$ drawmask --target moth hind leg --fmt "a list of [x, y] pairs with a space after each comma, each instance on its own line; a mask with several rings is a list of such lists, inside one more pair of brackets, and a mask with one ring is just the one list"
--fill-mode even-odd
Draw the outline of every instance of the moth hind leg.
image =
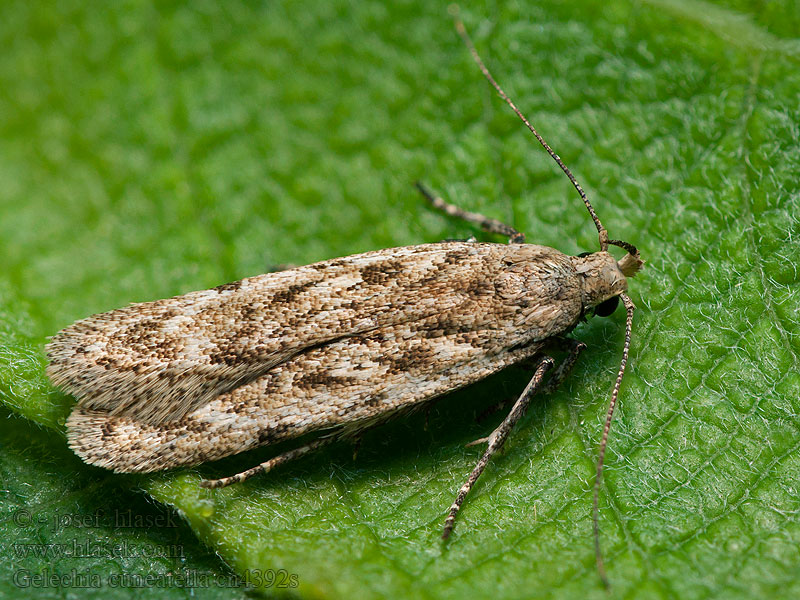
[[336, 435], [332, 435], [316, 439], [305, 445], [286, 452], [270, 459], [256, 466], [234, 475], [217, 479], [204, 479], [199, 482], [200, 487], [213, 489], [225, 487], [237, 483], [242, 482], [256, 475], [268, 472], [274, 468], [331, 443], [340, 438]]
[[480, 214], [464, 210], [456, 206], [445, 201], [441, 198], [433, 194], [429, 189], [419, 182], [415, 182], [415, 186], [430, 204], [434, 208], [450, 216], [458, 218], [473, 223], [477, 224], [485, 231], [505, 236], [509, 238], [509, 243], [525, 243], [525, 235], [512, 227], [496, 219], [490, 218]]

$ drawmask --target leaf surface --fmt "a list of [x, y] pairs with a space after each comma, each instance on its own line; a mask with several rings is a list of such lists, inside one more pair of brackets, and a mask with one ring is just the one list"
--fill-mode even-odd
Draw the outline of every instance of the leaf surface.
[[[287, 264], [301, 264], [381, 248], [485, 234], [429, 211], [411, 186], [419, 178], [457, 205], [511, 222], [535, 241], [571, 253], [597, 249], [595, 230], [568, 181], [487, 85], [458, 39], [443, 6], [427, 3], [198, 3], [85, 5], [8, 2], [0, 8], [0, 79], [0, 259], [0, 398], [7, 406], [0, 454], [6, 492], [0, 498], [0, 522], [9, 540], [72, 541], [77, 532], [39, 533], [13, 525], [13, 512], [27, 505], [48, 516], [130, 507], [145, 514], [170, 514], [144, 504], [136, 488], [179, 512], [196, 536], [181, 534], [189, 555], [180, 565], [216, 575], [229, 573], [203, 545], [264, 590], [314, 598], [607, 597], [594, 570], [590, 494], [605, 409], [622, 348], [624, 315], [590, 321], [573, 334], [590, 346], [561, 391], [536, 403], [470, 494], [449, 544], [438, 539], [447, 508], [481, 452], [463, 445], [490, 432], [502, 415], [475, 421], [486, 406], [518, 395], [529, 374], [514, 369], [437, 402], [429, 412], [404, 417], [365, 435], [356, 461], [344, 443], [237, 486], [211, 492], [197, 488], [198, 475], [228, 475], [274, 455], [266, 448], [198, 469], [143, 477], [117, 476], [82, 465], [64, 444], [62, 425], [72, 400], [51, 389], [43, 373], [45, 337], [88, 314], [217, 285]], [[611, 437], [601, 504], [602, 538], [613, 596], [678, 598], [797, 596], [800, 537], [800, 336], [800, 129], [800, 15], [795, 2], [581, 1], [465, 7], [462, 17], [497, 79], [579, 178], [612, 236], [637, 244], [648, 264], [630, 285], [637, 306], [631, 361]], [[117, 572], [166, 572], [175, 562], [122, 562]], [[280, 568], [297, 575], [298, 588], [285, 590], [259, 577]], [[15, 559], [2, 552], [0, 590], [14, 590]], [[140, 544], [163, 544], [168, 531], [135, 531]], [[90, 531], [96, 539], [125, 539], [126, 531]], [[65, 569], [74, 563], [42, 560], [33, 567]], [[103, 573], [106, 566], [80, 560], [76, 568]], [[48, 427], [39, 430], [8, 410]], [[172, 585], [164, 597], [188, 592]]]

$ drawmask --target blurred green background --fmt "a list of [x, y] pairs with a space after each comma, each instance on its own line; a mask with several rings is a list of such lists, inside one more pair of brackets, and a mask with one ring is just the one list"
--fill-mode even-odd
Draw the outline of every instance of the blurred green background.
[[[85, 465], [67, 449], [62, 424], [74, 400], [53, 390], [43, 374], [45, 338], [78, 318], [124, 305], [200, 289], [274, 269], [380, 248], [471, 236], [503, 241], [429, 211], [411, 185], [420, 178], [454, 203], [513, 223], [534, 241], [572, 253], [596, 249], [596, 233], [568, 181], [486, 84], [453, 29], [445, 4], [421, 2], [15, 2], [0, 4], [0, 398], [0, 597], [129, 597], [143, 592], [166, 598], [288, 594], [300, 598], [607, 597], [595, 572], [591, 532], [591, 488], [602, 419], [622, 346], [624, 314], [590, 322], [574, 331], [590, 347], [562, 390], [535, 404], [471, 494], [449, 545], [439, 541], [445, 511], [481, 451], [463, 444], [488, 433], [502, 415], [475, 422], [484, 407], [520, 392], [528, 374], [514, 369], [436, 403], [430, 413], [407, 416], [366, 435], [356, 461], [344, 443], [244, 484], [215, 492], [198, 489], [199, 474], [226, 475], [256, 464], [275, 451], [264, 449], [192, 471], [142, 477], [114, 475]], [[630, 367], [612, 434], [601, 504], [601, 528], [613, 598], [797, 597], [800, 592], [800, 285], [800, 6], [798, 2], [544, 1], [535, 3], [475, 3], [462, 6], [462, 16], [493, 73], [582, 182], [610, 234], [638, 244], [648, 265], [630, 286], [638, 307]], [[138, 587], [119, 575], [156, 575]], [[277, 588], [293, 573], [298, 587]]]

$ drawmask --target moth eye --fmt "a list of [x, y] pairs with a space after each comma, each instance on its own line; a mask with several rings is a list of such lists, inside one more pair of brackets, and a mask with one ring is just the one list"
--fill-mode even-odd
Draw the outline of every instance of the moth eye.
[[584, 258], [591, 255], [593, 253], [591, 252], [583, 252], [578, 255], [576, 255], [580, 258]]
[[606, 317], [611, 315], [616, 309], [619, 303], [619, 296], [616, 296], [604, 301], [595, 307], [594, 311], [595, 315], [602, 317]]

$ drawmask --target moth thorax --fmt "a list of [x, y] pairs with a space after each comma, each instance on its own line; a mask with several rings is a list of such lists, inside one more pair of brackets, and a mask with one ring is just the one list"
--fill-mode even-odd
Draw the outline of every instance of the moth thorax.
[[627, 291], [627, 281], [617, 262], [610, 253], [601, 251], [583, 256], [571, 257], [576, 270], [582, 281], [582, 299], [584, 312], [591, 309], [609, 299]]

